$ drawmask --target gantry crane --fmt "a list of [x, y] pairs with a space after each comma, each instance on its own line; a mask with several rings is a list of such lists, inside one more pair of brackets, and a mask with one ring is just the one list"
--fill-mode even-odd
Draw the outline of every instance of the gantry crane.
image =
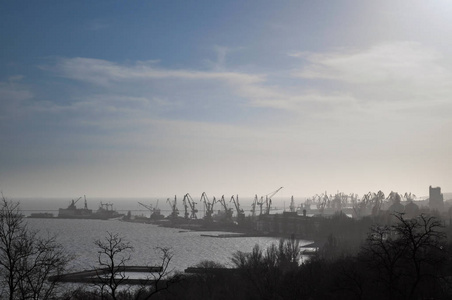
[[245, 216], [244, 210], [240, 208], [239, 200], [238, 195], [237, 195], [235, 199], [234, 196], [232, 196], [230, 202], [233, 202], [237, 211], [237, 222], [240, 223], [244, 220]]
[[273, 192], [266, 195], [266, 209], [265, 214], [269, 214], [271, 209], [272, 199], [270, 199], [284, 187], [281, 187], [279, 188]]
[[179, 211], [177, 207], [177, 198], [175, 195], [173, 203], [172, 203], [168, 197], [167, 201], [171, 207], [171, 213], [169, 217], [174, 219], [178, 217], [179, 213]]
[[188, 205], [190, 208], [191, 213], [190, 214], [190, 219], [197, 219], [196, 213], [199, 211], [196, 208], [196, 204], [197, 204], [192, 198], [188, 192], [185, 196], [184, 194], [184, 203], [188, 203]]
[[151, 205], [147, 205], [140, 202], [137, 203], [150, 211], [150, 216], [151, 216], [154, 210], [153, 205], [152, 207], [152, 203]]
[[165, 217], [161, 214], [161, 210], [158, 207], [159, 203], [159, 199], [157, 199], [156, 204], [153, 208], [152, 211], [150, 218], [153, 220], [158, 220], [163, 218]]
[[205, 220], [210, 221], [212, 220], [213, 211], [213, 207], [215, 203], [215, 197], [212, 202], [210, 202], [205, 192], [203, 192], [200, 200], [203, 204], [204, 202], [205, 216]]
[[189, 206], [187, 197], [186, 196], [185, 194], [183, 199], [184, 211], [184, 218], [187, 219], [189, 218], [189, 214], [188, 210]]
[[233, 211], [232, 213], [233, 209], [232, 208], [228, 208], [223, 194], [219, 201], [220, 203], [223, 207], [225, 211], [225, 213], [224, 217], [225, 221], [230, 222], [232, 221], [232, 217]]

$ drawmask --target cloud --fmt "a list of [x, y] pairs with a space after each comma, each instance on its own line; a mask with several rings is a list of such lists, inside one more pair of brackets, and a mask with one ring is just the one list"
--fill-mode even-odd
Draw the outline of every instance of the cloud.
[[58, 72], [61, 76], [100, 85], [106, 85], [117, 82], [132, 80], [150, 80], [174, 78], [175, 79], [200, 80], [223, 80], [232, 83], [253, 83], [262, 81], [263, 77], [258, 75], [233, 72], [216, 72], [189, 70], [173, 70], [158, 68], [154, 67], [148, 63], [142, 62], [138, 62], [132, 65], [122, 65], [104, 60], [78, 57], [76, 58], [60, 59], [58, 63], [53, 69]]
[[[246, 111], [264, 113], [260, 118], [275, 117], [280, 121], [292, 118], [292, 122], [304, 122], [300, 120], [323, 120], [330, 123], [341, 119], [344, 114], [361, 121], [368, 116], [382, 114], [394, 121], [402, 115], [418, 116], [427, 111], [434, 113], [430, 118], [440, 115], [435, 107], [450, 107], [449, 101], [452, 91], [450, 84], [452, 73], [443, 62], [445, 57], [433, 49], [414, 42], [396, 42], [376, 45], [366, 49], [339, 49], [328, 52], [293, 52], [288, 55], [302, 60], [303, 66], [294, 71], [267, 73], [240, 72], [225, 69], [224, 60], [228, 48], [218, 47], [220, 68], [215, 67], [210, 70], [170, 69], [159, 66], [159, 61], [139, 61], [131, 63], [118, 63], [105, 60], [79, 57], [58, 59], [55, 65], [44, 67], [45, 70], [51, 70], [60, 76], [84, 84], [85, 95], [72, 98], [70, 104], [49, 106], [44, 109], [85, 111], [97, 123], [108, 117], [143, 119], [156, 118], [178, 120], [197, 120], [206, 116], [206, 124], [231, 118], [237, 122], [237, 116]], [[257, 120], [242, 118], [248, 124], [258, 124]]]
[[[333, 110], [339, 107], [348, 107], [354, 104], [354, 100], [347, 91], [335, 91], [331, 93], [320, 89], [305, 89], [297, 87], [296, 84], [291, 86], [274, 84], [274, 74], [259, 74], [248, 72], [225, 71], [223, 65], [224, 57], [229, 50], [225, 48], [219, 48], [219, 62], [222, 66], [221, 68], [215, 67], [211, 70], [204, 71], [185, 69], [174, 70], [156, 67], [156, 61], [148, 62], [138, 62], [131, 64], [121, 64], [99, 59], [85, 58], [60, 58], [55, 66], [44, 68], [53, 71], [61, 76], [107, 89], [117, 89], [123, 86], [123, 93], [129, 93], [138, 90], [143, 90], [146, 85], [152, 86], [152, 98], [161, 100], [164, 95], [166, 104], [174, 103], [179, 100], [178, 106], [182, 107], [181, 101], [197, 105], [192, 100], [217, 103], [226, 96], [230, 96], [228, 102], [238, 102], [234, 105], [241, 105], [253, 108], [266, 108], [306, 115], [311, 112], [315, 113]], [[293, 81], [297, 77], [293, 77], [288, 79]], [[180, 95], [183, 90], [184, 94]]]
[[416, 80], [425, 80], [430, 81], [438, 76], [444, 76], [445, 71], [437, 62], [440, 57], [439, 54], [416, 43], [410, 42], [401, 42], [397, 43], [378, 45], [364, 51], [328, 53], [324, 54], [302, 54], [310, 64], [299, 73], [300, 77], [312, 79], [329, 79], [360, 84], [385, 83], [393, 81], [398, 82]]
[[327, 80], [342, 84], [341, 89], [348, 89], [356, 96], [362, 100], [395, 101], [403, 101], [412, 103], [414, 101], [445, 101], [452, 93], [452, 88], [449, 83], [452, 79], [452, 73], [444, 64], [444, 57], [435, 50], [413, 42], [398, 42], [377, 45], [365, 50], [356, 50], [352, 51], [344, 49], [328, 53], [289, 53], [290, 56], [302, 58], [306, 61], [306, 65], [295, 74], [301, 78], [311, 80]]
[[[24, 83], [21, 76], [14, 76], [0, 84], [0, 92], [35, 114], [35, 119], [22, 126], [12, 126], [11, 141], [23, 140], [19, 151], [10, 147], [8, 154], [20, 164], [27, 155], [40, 163], [58, 160], [61, 164], [80, 169], [76, 177], [102, 169], [117, 183], [119, 173], [174, 184], [189, 189], [187, 178], [203, 178], [203, 184], [218, 180], [219, 187], [232, 178], [238, 184], [248, 185], [246, 181], [257, 173], [261, 182], [273, 184], [275, 179], [290, 175], [294, 185], [300, 184], [300, 174], [314, 174], [315, 181], [321, 186], [326, 174], [337, 173], [337, 178], [346, 182], [343, 170], [358, 179], [370, 160], [373, 168], [382, 168], [401, 159], [407, 164], [424, 160], [417, 153], [435, 155], [433, 132], [438, 140], [451, 124], [433, 120], [440, 114], [445, 115], [451, 108], [445, 97], [451, 94], [448, 87], [449, 71], [440, 53], [418, 44], [408, 43], [395, 43], [354, 50], [343, 49], [319, 53], [290, 53], [302, 62], [296, 71], [286, 70], [263, 73], [230, 69], [225, 66], [205, 70], [164, 68], [159, 61], [142, 61], [122, 63], [90, 58], [59, 58], [53, 65], [42, 67], [46, 76], [57, 74], [51, 80], [62, 86], [37, 98]], [[224, 61], [220, 54], [218, 62]], [[443, 126], [446, 130], [438, 131]]]

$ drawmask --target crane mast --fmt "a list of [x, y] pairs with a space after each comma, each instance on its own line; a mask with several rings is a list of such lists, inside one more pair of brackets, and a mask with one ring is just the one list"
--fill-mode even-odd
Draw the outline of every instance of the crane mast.
[[204, 203], [205, 215], [205, 220], [210, 221], [212, 220], [213, 210], [214, 205], [216, 201], [214, 197], [212, 202], [210, 202], [205, 192], [203, 192], [201, 196], [201, 202]]
[[266, 206], [265, 213], [267, 215], [270, 213], [272, 201], [271, 198], [267, 197], [266, 196], [266, 200], [265, 202]]
[[263, 213], [263, 208], [264, 200], [262, 195], [259, 201], [257, 201], [257, 205], [259, 206], [260, 210], [260, 215], [264, 214]]
[[295, 205], [293, 196], [291, 196], [291, 200], [289, 208], [290, 210], [290, 212], [294, 212], [296, 211], [295, 209]]
[[188, 193], [184, 196], [184, 200], [186, 200], [190, 208], [190, 219], [197, 219], [196, 213], [199, 211], [196, 208], [196, 204], [198, 203], [194, 202], [194, 201], [189, 193]]
[[256, 206], [258, 203], [258, 198], [257, 194], [256, 194], [253, 202], [251, 206], [251, 215], [254, 220], [256, 213]]
[[266, 202], [265, 200], [266, 207], [265, 214], [269, 215], [268, 214], [270, 213], [272, 201], [272, 197], [277, 193], [284, 187], [281, 187], [276, 190], [266, 195]]
[[177, 208], [177, 199], [175, 195], [173, 203], [172, 203], [168, 197], [167, 201], [170, 205], [171, 207], [171, 211], [172, 211], [170, 215], [171, 218], [177, 218], [178, 214], [179, 214], [179, 210]]
[[232, 221], [232, 217], [233, 211], [232, 213], [232, 208], [228, 208], [223, 194], [219, 201], [220, 203], [223, 207], [225, 211], [225, 214], [224, 219], [229, 222]]
[[189, 214], [188, 210], [189, 206], [187, 196], [186, 198], [186, 194], [183, 199], [184, 211], [185, 211], [184, 216], [185, 219], [188, 219], [189, 218]]
[[233, 202], [237, 212], [237, 219], [238, 223], [242, 222], [244, 220], [245, 216], [243, 209], [240, 208], [239, 199], [237, 194], [236, 198], [233, 197], [235, 196], [232, 196], [230, 202]]

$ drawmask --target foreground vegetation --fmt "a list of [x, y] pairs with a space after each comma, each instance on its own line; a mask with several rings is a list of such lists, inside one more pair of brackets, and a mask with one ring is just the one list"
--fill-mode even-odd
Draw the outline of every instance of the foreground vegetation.
[[447, 241], [447, 233], [441, 221], [434, 217], [425, 215], [412, 219], [405, 219], [403, 214], [395, 214], [393, 224], [379, 225], [372, 225], [366, 239], [356, 252], [341, 248], [341, 240], [331, 235], [324, 247], [312, 259], [299, 264], [300, 252], [295, 240], [281, 240], [278, 246], [273, 246], [266, 250], [256, 247], [249, 253], [238, 252], [231, 258], [237, 268], [232, 272], [215, 272], [214, 268], [205, 273], [186, 277], [180, 284], [173, 286], [158, 299], [376, 299], [452, 299], [452, 260], [451, 256], [452, 244]]
[[[350, 244], [349, 235], [336, 236], [332, 234], [314, 256], [307, 260], [302, 260], [302, 251], [296, 239], [281, 239], [279, 243], [263, 250], [256, 245], [250, 252], [235, 252], [232, 257], [233, 269], [226, 269], [214, 262], [205, 261], [194, 267], [197, 272], [180, 276], [166, 289], [154, 294], [152, 299], [452, 299], [452, 244], [448, 240], [450, 227], [445, 227], [437, 217], [423, 214], [409, 220], [402, 214], [393, 214], [391, 222], [383, 224], [365, 219], [361, 221], [351, 220], [339, 215], [327, 222], [325, 226], [336, 224], [338, 228], [372, 223], [368, 228], [366, 238]], [[131, 290], [121, 295], [121, 299], [144, 299], [137, 293]], [[358, 228], [349, 231], [350, 236], [358, 236]], [[71, 299], [87, 299], [73, 294]]]
[[93, 241], [99, 255], [99, 266], [109, 271], [98, 276], [98, 282], [69, 290], [57, 280], [48, 280], [50, 275], [56, 278], [63, 273], [70, 258], [52, 236], [44, 238], [28, 228], [16, 204], [9, 202], [3, 197], [0, 212], [0, 280], [2, 280], [1, 299], [166, 299], [375, 299], [452, 299], [452, 244], [448, 239], [451, 235], [451, 226], [445, 227], [444, 223], [438, 216], [422, 213], [413, 219], [401, 214], [394, 214], [380, 218], [349, 219], [343, 215], [338, 215], [321, 223], [320, 231], [329, 235], [317, 252], [308, 259], [303, 260], [302, 250], [296, 238], [281, 239], [279, 243], [265, 249], [256, 246], [248, 252], [237, 251], [231, 258], [234, 268], [227, 269], [215, 262], [205, 260], [192, 268], [192, 273], [174, 274], [167, 268], [172, 257], [170, 249], [161, 248], [160, 271], [150, 274], [141, 286], [128, 287], [123, 284], [128, 277], [120, 270], [129, 261], [132, 245], [116, 234], [107, 233], [105, 239]]

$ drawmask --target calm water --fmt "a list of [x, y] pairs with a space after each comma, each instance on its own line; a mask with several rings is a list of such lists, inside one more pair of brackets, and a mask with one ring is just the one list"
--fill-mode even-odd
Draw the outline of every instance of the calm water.
[[[167, 247], [172, 249], [174, 256], [171, 262], [171, 269], [182, 271], [186, 268], [194, 265], [203, 260], [211, 260], [230, 266], [232, 254], [238, 250], [247, 252], [251, 251], [255, 243], [265, 248], [278, 241], [277, 239], [257, 237], [253, 238], [218, 238], [201, 236], [204, 232], [181, 231], [180, 229], [166, 228], [159, 227], [155, 225], [125, 222], [118, 220], [71, 220], [54, 218], [56, 219], [27, 219], [30, 228], [38, 230], [43, 234], [47, 232], [57, 235], [58, 240], [75, 258], [71, 265], [74, 271], [92, 268], [97, 265], [97, 251], [93, 240], [105, 238], [107, 232], [116, 233], [132, 244], [135, 249], [131, 256], [132, 260], [127, 264], [134, 265], [157, 265], [159, 261], [158, 255], [155, 251], [155, 247]], [[216, 234], [211, 231], [207, 234]]]
[[[171, 264], [171, 268], [181, 271], [204, 260], [214, 261], [230, 266], [232, 254], [238, 251], [250, 252], [256, 243], [264, 248], [279, 241], [274, 238], [218, 238], [201, 236], [204, 234], [217, 234], [213, 232], [193, 232], [176, 229], [159, 227], [155, 225], [124, 222], [117, 220], [94, 220], [48, 219], [31, 219], [27, 218], [30, 228], [38, 230], [43, 234], [47, 232], [57, 235], [58, 240], [70, 254], [75, 256], [72, 266], [75, 271], [97, 267], [97, 250], [94, 244], [94, 240], [105, 238], [107, 232], [119, 234], [135, 248], [131, 258], [130, 265], [155, 265], [159, 263], [159, 254], [154, 248], [163, 247], [171, 248], [174, 254]], [[159, 207], [164, 215], [169, 215], [171, 206], [162, 198], [157, 202], [158, 198], [122, 198], [112, 199], [87, 197], [88, 208], [96, 211], [100, 203], [113, 203], [115, 210], [124, 213], [130, 210], [133, 215], [144, 215], [149, 216], [150, 212], [141, 206], [138, 202]], [[56, 198], [52, 199], [32, 198], [12, 199], [8, 199], [20, 203], [21, 211], [27, 216], [34, 212], [50, 212], [57, 216], [59, 208], [65, 208], [71, 203], [71, 198]], [[241, 198], [240, 202], [246, 214], [250, 214], [252, 198]], [[181, 215], [183, 215], [182, 197], [178, 197], [178, 207]], [[198, 204], [198, 217], [203, 218], [203, 211], [202, 206]], [[82, 208], [84, 204], [83, 198], [77, 203], [77, 207]], [[218, 203], [214, 209], [222, 209]], [[233, 207], [231, 202], [229, 207]]]

